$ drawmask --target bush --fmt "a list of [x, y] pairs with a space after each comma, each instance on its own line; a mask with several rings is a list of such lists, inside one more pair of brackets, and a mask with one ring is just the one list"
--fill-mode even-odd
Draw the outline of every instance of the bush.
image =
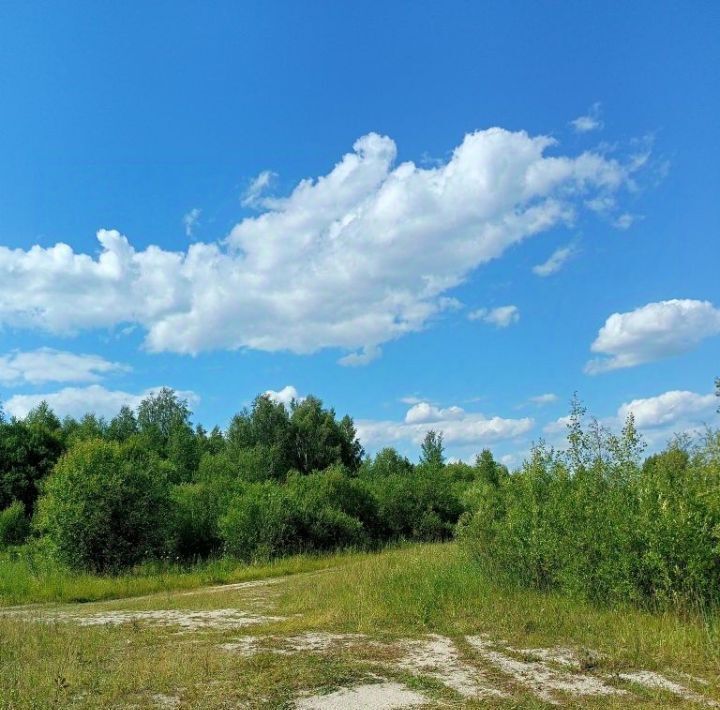
[[301, 547], [306, 550], [325, 550], [352, 547], [366, 547], [381, 534], [376, 502], [368, 490], [357, 480], [348, 476], [341, 466], [335, 466], [323, 471], [304, 476], [295, 474], [288, 481], [288, 490], [294, 501], [297, 513], [297, 532]]
[[297, 512], [295, 508], [294, 501], [285, 488], [273, 483], [250, 484], [242, 494], [233, 500], [226, 515], [220, 519], [219, 530], [227, 553], [241, 560], [266, 559], [289, 553], [297, 548], [296, 528], [295, 521]]
[[655, 598], [666, 604], [677, 603], [682, 600], [717, 601], [720, 593], [720, 459], [716, 454], [716, 444], [720, 442], [720, 433], [708, 437], [702, 446], [692, 453], [677, 444], [671, 445], [665, 452], [649, 458], [645, 463], [638, 491], [639, 505], [637, 525], [640, 537], [639, 584], [644, 596]]
[[30, 525], [25, 513], [24, 506], [18, 501], [16, 501], [8, 507], [0, 512], [0, 549], [24, 543], [28, 536], [30, 531]]
[[452, 536], [455, 526], [462, 511], [462, 507], [459, 499], [453, 490], [453, 481], [442, 468], [418, 466], [411, 472], [395, 475], [371, 476], [363, 480], [377, 502], [380, 525], [384, 537], [393, 540], [415, 540], [426, 541], [447, 539]]
[[693, 453], [675, 445], [640, 465], [641, 446], [630, 418], [619, 438], [595, 424], [585, 432], [576, 411], [571, 422], [569, 451], [560, 454], [538, 447], [518, 473], [499, 477], [496, 486], [484, 481], [472, 486], [466, 494], [472, 510], [462, 519], [461, 538], [490, 575], [519, 585], [555, 589], [603, 603], [632, 602], [664, 607], [716, 604], [720, 587], [720, 438], [715, 434]]
[[167, 481], [152, 457], [132, 444], [122, 444], [98, 440], [88, 440], [77, 444], [58, 463], [44, 485], [44, 493], [40, 500], [36, 524], [54, 545], [60, 558], [71, 567], [101, 572], [121, 570], [147, 558], [160, 555], [165, 549], [169, 504], [169, 491]]
[[220, 520], [227, 512], [231, 499], [242, 490], [242, 484], [236, 480], [218, 477], [191, 484], [182, 484], [171, 489], [172, 513], [169, 533], [169, 544], [175, 555], [183, 559], [204, 558], [220, 552], [222, 548], [222, 539], [219, 524]]

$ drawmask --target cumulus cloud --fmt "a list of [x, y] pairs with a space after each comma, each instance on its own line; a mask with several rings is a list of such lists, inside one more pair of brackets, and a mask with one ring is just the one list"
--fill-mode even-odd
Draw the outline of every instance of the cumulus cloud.
[[553, 435], [567, 432], [567, 428], [570, 422], [570, 416], [562, 416], [553, 421], [546, 424], [543, 428], [544, 433]]
[[28, 384], [41, 384], [49, 382], [98, 382], [106, 375], [130, 370], [127, 366], [107, 360], [97, 355], [72, 353], [49, 348], [41, 348], [33, 351], [14, 351], [5, 355], [0, 355], [0, 383], [9, 386]]
[[571, 245], [556, 249], [546, 261], [533, 267], [532, 270], [535, 275], [542, 277], [546, 277], [558, 272], [571, 256], [575, 253], [575, 248]]
[[420, 443], [429, 429], [443, 432], [445, 443], [451, 445], [473, 445], [479, 448], [488, 444], [520, 437], [532, 429], [534, 422], [532, 418], [510, 419], [502, 418], [497, 416], [489, 417], [479, 413], [470, 413], [457, 406], [439, 408], [424, 401], [411, 407], [407, 412], [403, 421], [360, 420], [356, 423], [359, 439], [367, 446], [396, 445], [402, 442]]
[[618, 411], [618, 419], [623, 422], [631, 412], [634, 416], [636, 426], [640, 429], [645, 429], [676, 425], [681, 422], [690, 420], [698, 424], [698, 419], [713, 414], [717, 406], [717, 397], [713, 394], [703, 395], [688, 391], [669, 391], [660, 395], [642, 399], [636, 399], [621, 405]]
[[491, 309], [483, 308], [472, 311], [468, 315], [469, 320], [479, 320], [489, 324], [502, 328], [506, 327], [519, 321], [520, 316], [518, 307], [513, 305], [509, 305]]
[[591, 375], [617, 369], [630, 367], [686, 352], [697, 346], [703, 339], [720, 333], [720, 310], [707, 301], [684, 299], [674, 299], [648, 304], [629, 312], [612, 314], [601, 329], [591, 347], [592, 351], [607, 356], [591, 360], [586, 364], [585, 371]]
[[[631, 412], [634, 417], [636, 427], [641, 434], [650, 451], [656, 451], [660, 449], [677, 434], [695, 435], [704, 431], [706, 425], [715, 426], [719, 418], [716, 411], [718, 404], [717, 397], [713, 394], [701, 394], [689, 391], [673, 390], [649, 397], [633, 399], [620, 405], [615, 414], [599, 419], [600, 424], [615, 432], [619, 431]], [[553, 444], [563, 447], [570, 416], [563, 416], [545, 425], [543, 431]]]
[[[614, 194], [629, 184], [631, 166], [589, 151], [573, 157], [545, 154], [554, 143], [551, 138], [494, 128], [468, 134], [443, 165], [423, 168], [411, 162], [396, 163], [396, 146], [392, 139], [375, 134], [364, 135], [327, 175], [301, 181], [287, 198], [262, 199], [263, 212], [238, 223], [222, 243], [192, 243], [186, 251], [172, 252], [153, 245], [139, 251], [117, 230], [99, 230], [100, 255], [77, 253], [66, 244], [22, 250], [0, 247], [0, 326], [35, 328], [66, 334], [89, 328], [136, 324], [146, 328], [146, 349], [193, 354], [214, 349], [247, 349], [311, 353], [323, 348], [337, 348], [357, 354], [344, 363], [359, 364], [384, 343], [425, 328], [432, 319], [457, 304], [446, 292], [466, 280], [477, 267], [501, 256], [510, 246], [560, 225], [572, 223], [585, 201], [599, 194]], [[260, 187], [270, 179], [260, 176], [253, 186]]]
[[193, 208], [187, 213], [183, 216], [183, 223], [185, 231], [187, 237], [192, 237], [194, 233], [195, 228], [198, 223], [201, 214], [201, 210], [198, 208]]
[[274, 403], [281, 403], [288, 407], [294, 400], [297, 401], [302, 401], [303, 397], [300, 396], [296, 388], [290, 384], [280, 390], [276, 391], [270, 389], [264, 392], [264, 395], [270, 398]]
[[596, 101], [590, 108], [586, 114], [578, 117], [571, 122], [571, 124], [577, 133], [586, 133], [602, 129], [604, 125], [600, 117], [601, 103]]
[[[150, 388], [138, 394], [117, 390], [110, 390], [100, 385], [91, 385], [87, 387], [68, 387], [56, 392], [41, 394], [16, 394], [4, 403], [4, 408], [9, 414], [18, 418], [25, 417], [29, 411], [45, 400], [59, 416], [70, 416], [78, 418], [87, 413], [93, 413], [99, 416], [109, 418], [117, 414], [122, 406], [128, 406], [134, 410], [144, 398], [159, 391], [160, 387]], [[199, 402], [198, 396], [193, 391], [177, 391], [178, 395], [192, 404]]]
[[451, 420], [461, 420], [465, 415], [464, 410], [457, 406], [453, 406], [446, 408], [440, 408], [425, 402], [420, 402], [411, 407], [407, 412], [405, 418], [405, 423], [413, 424], [446, 421]]

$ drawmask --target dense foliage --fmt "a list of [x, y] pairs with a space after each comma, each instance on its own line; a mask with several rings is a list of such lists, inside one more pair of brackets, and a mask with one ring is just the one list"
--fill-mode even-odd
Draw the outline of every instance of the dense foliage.
[[225, 555], [247, 560], [343, 548], [372, 549], [389, 541], [446, 539], [451, 536], [462, 510], [461, 494], [480, 472], [471, 466], [444, 464], [442, 436], [429, 431], [418, 466], [388, 448], [373, 458], [364, 457], [351, 417], [339, 418], [315, 396], [285, 405], [262, 395], [232, 419], [226, 432], [191, 425], [189, 405], [170, 389], [164, 389], [145, 399], [135, 412], [125, 406], [110, 422], [89, 414], [78, 420], [67, 418], [61, 422], [44, 403], [22, 420], [0, 421], [0, 547], [21, 544], [32, 531], [59, 560], [76, 569], [114, 572], [148, 559], [194, 560]]
[[193, 561], [224, 556], [250, 561], [292, 554], [345, 548], [373, 549], [389, 542], [444, 540], [459, 532], [466, 547], [493, 578], [541, 589], [557, 589], [593, 600], [678, 605], [717, 603], [720, 586], [720, 434], [709, 432], [700, 444], [676, 438], [665, 451], [643, 459], [643, 447], [631, 416], [618, 436], [593, 420], [586, 426], [584, 408], [575, 401], [569, 418], [567, 451], [557, 451], [539, 443], [519, 470], [512, 474], [485, 449], [472, 464], [445, 461], [442, 432], [427, 432], [416, 464], [389, 447], [365, 457], [351, 417], [340, 418], [314, 396], [285, 405], [262, 395], [232, 419], [226, 431], [193, 426], [188, 403], [166, 388], [143, 400], [136, 412], [125, 407], [109, 422], [93, 415], [60, 421], [44, 402], [22, 420], [0, 416], [0, 549], [20, 545], [33, 536], [33, 545], [74, 569], [116, 572], [144, 561]]
[[699, 446], [678, 438], [664, 451], [641, 461], [642, 447], [630, 415], [620, 436], [615, 436], [593, 420], [587, 428], [583, 424], [584, 409], [576, 401], [572, 409], [568, 431], [568, 450], [560, 452], [538, 445], [519, 472], [474, 484], [467, 494], [471, 510], [465, 514], [460, 528], [467, 546], [492, 574], [524, 586], [561, 590], [600, 602], [629, 601], [665, 606], [717, 603], [720, 590], [720, 434], [709, 432]]

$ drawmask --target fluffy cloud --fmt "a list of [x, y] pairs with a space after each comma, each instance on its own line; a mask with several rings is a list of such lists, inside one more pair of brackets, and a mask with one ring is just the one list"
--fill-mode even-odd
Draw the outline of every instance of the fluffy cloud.
[[697, 424], [702, 417], [712, 416], [718, 404], [718, 400], [714, 394], [703, 395], [688, 391], [669, 391], [660, 395], [642, 399], [636, 399], [622, 405], [618, 411], [618, 419], [623, 422], [629, 413], [634, 414], [636, 426], [640, 429], [645, 429], [676, 425], [681, 422], [686, 422], [690, 421]]
[[586, 115], [580, 116], [573, 120], [571, 124], [577, 133], [585, 133], [601, 129], [604, 125], [600, 117], [601, 104], [597, 102], [591, 106]]
[[[655, 396], [640, 398], [621, 404], [614, 415], [599, 419], [600, 423], [615, 432], [619, 432], [630, 412], [634, 417], [636, 426], [651, 451], [655, 451], [661, 448], [676, 434], [686, 433], [693, 435], [702, 432], [706, 424], [714, 426], [718, 419], [717, 408], [719, 399], [713, 394], [699, 394], [694, 392], [673, 390]], [[545, 425], [543, 430], [552, 443], [561, 447], [565, 445], [564, 441], [570, 416], [563, 416]]]
[[[91, 385], [87, 387], [67, 387], [57, 392], [42, 394], [23, 394], [15, 395], [2, 405], [7, 413], [19, 418], [26, 416], [28, 412], [45, 400], [59, 416], [70, 416], [78, 418], [87, 413], [91, 413], [108, 418], [115, 416], [122, 406], [128, 406], [135, 409], [144, 398], [159, 391], [160, 387], [151, 388], [137, 394], [116, 390], [111, 390], [99, 385]], [[179, 396], [191, 403], [196, 403], [200, 400], [195, 393], [190, 391], [177, 391]]]
[[508, 419], [497, 417], [487, 417], [479, 413], [470, 413], [457, 406], [439, 408], [426, 402], [417, 403], [407, 411], [404, 422], [363, 420], [356, 422], [359, 439], [367, 446], [373, 448], [384, 445], [395, 445], [401, 442], [420, 443], [429, 429], [443, 432], [445, 443], [452, 445], [473, 445], [479, 448], [488, 444], [520, 437], [532, 429], [534, 422], [532, 418]]
[[570, 416], [562, 416], [547, 424], [543, 428], [543, 432], [547, 434], [553, 435], [567, 432], [567, 428], [570, 422]]
[[453, 406], [446, 408], [439, 408], [426, 402], [420, 402], [411, 407], [407, 412], [405, 418], [405, 423], [410, 424], [414, 424], [458, 420], [464, 418], [465, 414], [464, 410], [457, 406]]
[[[355, 365], [369, 360], [381, 344], [426, 327], [432, 318], [457, 304], [445, 294], [466, 279], [478, 266], [501, 256], [509, 247], [541, 232], [572, 222], [587, 199], [616, 193], [629, 183], [633, 166], [589, 151], [576, 156], [545, 155], [554, 142], [551, 138], [495, 128], [468, 134], [445, 164], [422, 168], [411, 162], [396, 163], [396, 145], [391, 139], [372, 133], [361, 138], [327, 175], [301, 181], [287, 198], [261, 199], [262, 213], [238, 223], [223, 243], [194, 243], [184, 252], [171, 252], [152, 245], [139, 251], [117, 230], [99, 230], [100, 256], [78, 253], [66, 244], [22, 250], [0, 247], [0, 325], [41, 329], [66, 334], [85, 329], [137, 323], [147, 330], [145, 346], [150, 350], [195, 353], [206, 350], [246, 348], [307, 354], [329, 346], [356, 353], [344, 362]], [[250, 187], [256, 201], [271, 177], [263, 173]]]
[[703, 339], [720, 333], [720, 310], [707, 301], [683, 299], [675, 299], [648, 304], [629, 312], [612, 314], [601, 329], [591, 347], [591, 351], [608, 356], [589, 361], [584, 370], [590, 374], [595, 374], [611, 370], [630, 367], [688, 351], [698, 345]]
[[293, 400], [300, 401], [305, 398], [300, 397], [299, 393], [295, 387], [291, 385], [288, 385], [278, 391], [270, 390], [265, 391], [264, 395], [270, 398], [274, 403], [281, 403], [288, 407], [291, 404]]
[[0, 357], [0, 381], [3, 385], [40, 384], [50, 382], [96, 382], [102, 379], [104, 375], [130, 370], [127, 366], [106, 360], [98, 355], [78, 354], [47, 348], [42, 348], [32, 351], [14, 351]]
[[479, 320], [503, 328], [519, 321], [519, 309], [513, 305], [508, 305], [491, 309], [483, 308], [472, 311], [467, 317], [471, 320]]
[[574, 248], [570, 245], [557, 249], [546, 261], [533, 267], [532, 269], [533, 273], [541, 277], [547, 277], [559, 271], [565, 263], [575, 252]]

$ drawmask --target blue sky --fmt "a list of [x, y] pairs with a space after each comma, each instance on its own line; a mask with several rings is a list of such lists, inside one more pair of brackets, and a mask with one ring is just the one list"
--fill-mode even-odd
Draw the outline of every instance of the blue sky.
[[720, 374], [719, 191], [720, 5], [636, 2], [617, 7], [586, 3], [329, 3], [173, 3], [2, 3], [0, 18], [0, 400], [17, 416], [44, 396], [63, 414], [91, 406], [104, 414], [162, 384], [182, 390], [191, 398], [197, 422], [222, 424], [261, 391], [312, 393], [357, 420], [368, 450], [390, 443], [414, 456], [423, 429], [443, 429], [451, 455], [468, 458], [487, 445], [513, 463], [540, 436], [555, 440], [573, 390], [609, 425], [632, 409], [653, 447], [671, 432], [718, 422], [712, 382]]

